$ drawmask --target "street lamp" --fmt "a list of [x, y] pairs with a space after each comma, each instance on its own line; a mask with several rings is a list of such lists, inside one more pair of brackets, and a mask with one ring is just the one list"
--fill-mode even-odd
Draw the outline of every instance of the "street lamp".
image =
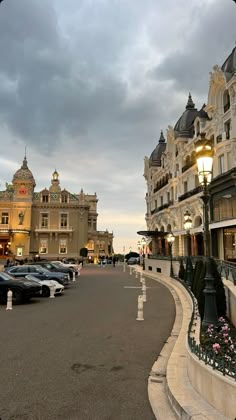
[[184, 228], [186, 231], [187, 247], [187, 251], [186, 270], [186, 284], [187, 282], [188, 286], [191, 286], [192, 280], [192, 275], [193, 271], [191, 259], [190, 257], [191, 253], [191, 239], [190, 230], [192, 227], [192, 220], [191, 215], [188, 209], [187, 209], [184, 214]]
[[191, 240], [190, 230], [192, 227], [192, 220], [191, 215], [189, 211], [190, 210], [186, 210], [184, 214], [184, 228], [186, 232], [187, 242], [187, 256], [190, 256], [191, 254], [191, 245], [190, 238]]
[[143, 270], [145, 270], [145, 250], [146, 240], [143, 236], [141, 240], [142, 251], [143, 261], [142, 259]]
[[201, 139], [196, 142], [196, 156], [198, 172], [199, 182], [203, 190], [203, 194], [201, 198], [203, 202], [204, 228], [204, 254], [206, 258], [206, 265], [205, 286], [204, 293], [205, 297], [204, 314], [202, 325], [205, 328], [212, 324], [217, 324], [218, 320], [216, 301], [216, 291], [214, 285], [214, 278], [211, 271], [210, 254], [210, 243], [209, 220], [209, 200], [210, 196], [209, 191], [209, 186], [211, 182], [212, 176], [213, 152], [210, 141], [205, 138], [205, 134], [201, 133]]
[[171, 232], [167, 234], [167, 241], [169, 245], [170, 253], [170, 277], [174, 277], [173, 265], [172, 256], [172, 246], [175, 240], [175, 238], [172, 232]]

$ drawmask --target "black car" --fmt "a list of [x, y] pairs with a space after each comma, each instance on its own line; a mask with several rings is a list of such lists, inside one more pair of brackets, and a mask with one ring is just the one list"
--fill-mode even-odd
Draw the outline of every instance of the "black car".
[[37, 261], [37, 265], [39, 265], [42, 267], [43, 267], [52, 272], [60, 272], [64, 273], [68, 275], [70, 280], [73, 280], [73, 274], [74, 270], [69, 267], [59, 267], [55, 264], [51, 262], [47, 261]]
[[19, 304], [29, 300], [33, 297], [39, 296], [42, 292], [42, 286], [34, 281], [23, 278], [16, 279], [8, 273], [4, 272], [0, 272], [0, 303], [7, 303], [7, 294], [9, 289], [13, 292], [12, 299], [13, 304]]
[[30, 265], [32, 264], [26, 265], [27, 264], [24, 265], [8, 267], [5, 268], [5, 272], [7, 272], [10, 274], [15, 277], [24, 277], [30, 274], [36, 277], [40, 280], [55, 280], [64, 285], [68, 285], [69, 281], [68, 274], [56, 271], [54, 272], [50, 271], [45, 268], [38, 265]]

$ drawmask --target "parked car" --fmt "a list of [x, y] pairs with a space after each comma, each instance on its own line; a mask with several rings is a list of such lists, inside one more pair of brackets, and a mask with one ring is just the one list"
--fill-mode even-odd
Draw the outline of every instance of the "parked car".
[[57, 267], [60, 268], [70, 268], [74, 273], [75, 271], [75, 275], [78, 275], [79, 268], [79, 264], [64, 263], [60, 261], [52, 261], [51, 263]]
[[51, 293], [52, 288], [53, 289], [54, 295], [62, 294], [64, 291], [64, 286], [57, 281], [53, 280], [41, 280], [34, 276], [30, 274], [29, 274], [25, 276], [26, 279], [31, 280], [36, 282], [40, 282], [40, 283], [42, 286], [42, 297], [49, 297]]
[[7, 303], [7, 295], [9, 288], [13, 292], [12, 299], [13, 304], [19, 304], [30, 299], [34, 297], [40, 296], [42, 292], [42, 285], [38, 282], [27, 279], [21, 277], [21, 278], [16, 279], [8, 273], [4, 272], [0, 272], [0, 303]]
[[42, 267], [43, 267], [52, 272], [61, 272], [67, 274], [69, 280], [72, 280], [73, 278], [73, 271], [71, 268], [67, 267], [62, 267], [58, 268], [58, 266], [51, 262], [47, 261], [37, 261], [37, 265], [39, 265]]
[[36, 277], [40, 280], [55, 280], [59, 282], [61, 284], [65, 286], [69, 284], [68, 274], [67, 274], [60, 272], [53, 272], [46, 269], [45, 268], [38, 265], [28, 264], [29, 265], [24, 264], [26, 265], [7, 267], [5, 268], [5, 272], [7, 272], [13, 276], [16, 277], [25, 277], [30, 274]]
[[137, 257], [130, 257], [127, 262], [128, 265], [134, 265], [139, 263], [139, 258]]

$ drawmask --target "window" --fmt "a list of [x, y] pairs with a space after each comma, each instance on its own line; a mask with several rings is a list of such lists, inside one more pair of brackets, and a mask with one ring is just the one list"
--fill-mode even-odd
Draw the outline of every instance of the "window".
[[42, 197], [42, 202], [47, 203], [45, 202], [49, 202], [49, 195], [47, 194], [43, 194]]
[[197, 175], [195, 175], [195, 187], [198, 187], [199, 185], [199, 176]]
[[198, 120], [196, 128], [196, 135], [199, 136], [200, 134], [200, 123]]
[[224, 113], [227, 112], [230, 107], [230, 97], [228, 92], [227, 89], [224, 93], [223, 97], [223, 101]]
[[91, 219], [88, 219], [88, 229], [90, 230], [92, 226], [92, 224]]
[[184, 187], [184, 193], [187, 193], [188, 189], [188, 185], [187, 181], [184, 181], [183, 185]]
[[60, 227], [64, 228], [68, 226], [68, 214], [66, 213], [61, 213], [60, 222]]
[[161, 205], [162, 207], [163, 205], [163, 196], [160, 197]]
[[39, 253], [42, 254], [47, 254], [48, 252], [48, 244], [47, 239], [41, 239], [40, 242]]
[[20, 257], [23, 255], [23, 248], [21, 247], [17, 247], [16, 250], [16, 254], [19, 258]]
[[62, 194], [62, 195], [61, 199], [62, 203], [67, 203], [68, 201], [68, 195], [66, 194]]
[[226, 138], [227, 140], [230, 139], [230, 132], [231, 124], [231, 120], [229, 120], [225, 122], [224, 127]]
[[66, 254], [67, 252], [67, 240], [65, 239], [60, 239], [59, 246], [59, 253], [62, 254]]
[[43, 228], [47, 228], [48, 226], [48, 213], [42, 213], [41, 216], [41, 227]]
[[224, 172], [224, 156], [223, 154], [219, 156], [219, 174], [223, 174]]
[[93, 222], [93, 230], [96, 230], [96, 219], [94, 219]]
[[9, 218], [8, 212], [2, 212], [1, 220], [1, 224], [8, 224]]

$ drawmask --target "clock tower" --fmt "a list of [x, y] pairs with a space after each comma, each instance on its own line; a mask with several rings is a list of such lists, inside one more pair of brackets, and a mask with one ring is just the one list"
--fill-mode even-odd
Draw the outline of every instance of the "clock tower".
[[35, 180], [32, 173], [28, 167], [26, 156], [25, 155], [21, 168], [17, 170], [13, 177], [12, 183], [13, 185], [13, 204], [11, 220], [12, 220], [11, 227], [12, 236], [11, 241], [14, 249], [13, 250], [16, 257], [20, 257], [25, 255], [29, 255], [31, 223], [32, 207], [34, 189], [36, 185]]

